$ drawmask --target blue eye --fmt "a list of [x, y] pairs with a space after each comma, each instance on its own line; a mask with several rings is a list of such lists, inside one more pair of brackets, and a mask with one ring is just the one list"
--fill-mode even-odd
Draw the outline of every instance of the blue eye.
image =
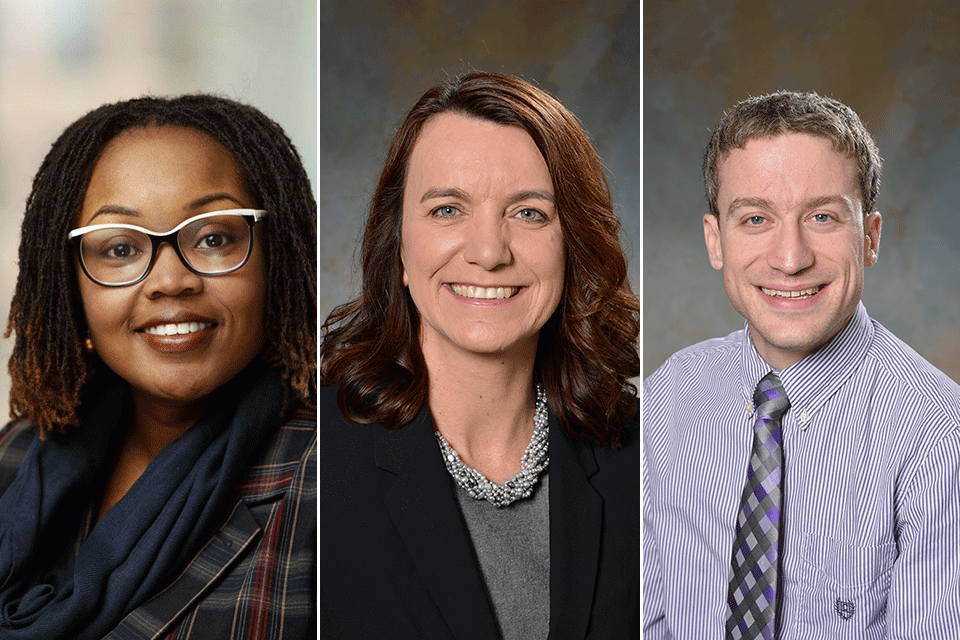
[[824, 223], [830, 221], [830, 215], [821, 213], [813, 215], [814, 221]]
[[460, 212], [457, 208], [450, 205], [443, 205], [433, 209], [430, 213], [430, 215], [443, 218], [448, 218], [453, 217], [459, 214]]
[[753, 225], [758, 225], [762, 224], [765, 220], [762, 216], [756, 215], [748, 218], [747, 223]]
[[525, 208], [518, 212], [515, 217], [525, 220], [532, 221], [538, 221], [545, 220], [546, 216], [540, 211], [535, 209], [529, 208]]

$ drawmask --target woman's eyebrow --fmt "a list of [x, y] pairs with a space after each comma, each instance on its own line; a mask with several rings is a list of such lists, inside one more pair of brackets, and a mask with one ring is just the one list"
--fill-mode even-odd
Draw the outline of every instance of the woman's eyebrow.
[[[243, 208], [244, 204], [228, 193], [216, 193], [199, 198], [189, 203], [185, 208], [191, 210], [199, 208], [216, 201], [221, 200], [228, 200]], [[100, 215], [111, 214], [128, 215], [126, 216], [140, 217], [141, 213], [134, 209], [120, 205], [111, 205], [100, 206], [87, 223], [91, 222]]]
[[141, 215], [139, 211], [119, 205], [104, 205], [97, 209], [97, 210], [88, 221], [88, 224], [101, 215], [110, 214], [117, 214], [138, 217]]
[[440, 198], [445, 198], [452, 197], [464, 201], [468, 200], [467, 194], [461, 190], [456, 188], [431, 188], [424, 193], [421, 199], [421, 203], [431, 199]]
[[220, 192], [199, 198], [189, 203], [186, 208], [190, 210], [199, 208], [216, 201], [227, 199], [242, 207], [245, 205], [228, 193]]
[[[421, 198], [421, 203], [431, 199], [452, 197], [467, 202], [469, 198], [466, 193], [459, 189], [455, 188], [432, 188], [427, 190]], [[510, 195], [507, 200], [510, 202], [516, 202], [529, 199], [537, 199], [549, 202], [555, 205], [556, 201], [554, 195], [550, 192], [535, 190], [523, 190]]]
[[556, 204], [556, 200], [553, 194], [548, 192], [535, 190], [527, 190], [515, 193], [510, 196], [510, 202], [517, 202], [529, 199], [537, 199], [545, 201], [555, 205]]

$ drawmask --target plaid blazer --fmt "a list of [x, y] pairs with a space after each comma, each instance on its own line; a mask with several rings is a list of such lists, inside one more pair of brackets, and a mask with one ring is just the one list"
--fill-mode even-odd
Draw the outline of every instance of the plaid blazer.
[[[316, 411], [298, 407], [272, 438], [263, 453], [247, 468], [226, 521], [175, 580], [130, 614], [104, 638], [111, 640], [212, 640], [216, 639], [291, 640], [316, 637], [316, 576], [317, 512]], [[9, 424], [0, 435], [0, 494], [11, 484], [36, 432], [30, 423], [23, 421]]]

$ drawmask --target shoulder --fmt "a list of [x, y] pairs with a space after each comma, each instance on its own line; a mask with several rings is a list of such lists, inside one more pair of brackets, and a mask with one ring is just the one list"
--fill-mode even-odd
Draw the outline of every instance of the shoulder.
[[241, 497], [245, 502], [254, 504], [279, 498], [301, 500], [315, 494], [316, 481], [317, 433], [316, 409], [301, 404], [294, 408], [287, 419], [279, 426], [262, 451], [247, 468], [238, 488]]
[[320, 457], [326, 479], [328, 473], [340, 475], [355, 467], [361, 458], [372, 460], [374, 432], [385, 428], [378, 424], [366, 424], [354, 422], [345, 417], [338, 406], [337, 398], [338, 386], [329, 386], [320, 388], [318, 406], [319, 420]]
[[128, 617], [124, 624], [142, 635], [145, 621], [157, 627], [168, 624], [163, 637], [192, 638], [225, 638], [240, 635], [275, 640], [288, 637], [314, 637], [316, 624], [317, 518], [316, 410], [298, 406], [277, 430], [263, 450], [247, 468], [237, 488], [239, 496], [226, 520], [175, 581]]
[[711, 369], [721, 369], [735, 362], [741, 351], [744, 338], [744, 330], [742, 329], [722, 337], [705, 340], [680, 350], [672, 355], [650, 376], [644, 382], [644, 388], [656, 384], [658, 380], [706, 368]]
[[673, 408], [681, 404], [705, 407], [713, 406], [739, 394], [743, 349], [746, 338], [744, 330], [739, 330], [724, 337], [707, 340], [691, 346], [675, 353], [659, 368], [643, 381], [643, 405], [644, 425], [663, 424], [673, 412]]
[[887, 383], [898, 387], [901, 393], [910, 398], [917, 408], [935, 412], [960, 430], [960, 385], [924, 358], [912, 348], [875, 320], [871, 320], [875, 328], [874, 337], [868, 351], [867, 358], [880, 376], [886, 379]]
[[298, 463], [313, 450], [316, 450], [317, 419], [317, 409], [309, 407], [301, 403], [293, 408], [286, 420], [279, 426], [267, 447], [259, 458], [257, 466], [268, 466], [278, 464]]
[[640, 418], [640, 399], [636, 398], [636, 410], [632, 416], [627, 419], [624, 425], [623, 438], [617, 447], [598, 446], [593, 445], [598, 458], [620, 461], [630, 466], [635, 462], [639, 462], [639, 454], [641, 437]]
[[[568, 443], [569, 447], [551, 447], [551, 471], [568, 472], [572, 469], [582, 469], [591, 477], [591, 481], [604, 498], [619, 502], [623, 501], [636, 502], [639, 494], [641, 433], [640, 426], [639, 399], [638, 410], [626, 423], [621, 441], [617, 447], [585, 442], [559, 428], [551, 434], [551, 438], [557, 437]], [[571, 449], [575, 458], [580, 460], [580, 465], [575, 467], [556, 459], [559, 464], [555, 465], [555, 457], [567, 458]]]
[[34, 425], [28, 420], [10, 421], [0, 432], [0, 494], [4, 493], [16, 476], [29, 448], [37, 436], [37, 431]]
[[618, 469], [630, 476], [639, 476], [640, 451], [641, 435], [639, 402], [635, 415], [626, 423], [621, 443], [616, 447], [595, 446], [596, 455], [601, 468], [608, 466]]

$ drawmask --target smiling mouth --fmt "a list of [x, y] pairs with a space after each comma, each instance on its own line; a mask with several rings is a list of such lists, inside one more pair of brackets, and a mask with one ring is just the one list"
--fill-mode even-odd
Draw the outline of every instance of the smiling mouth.
[[520, 291], [520, 287], [482, 287], [469, 285], [455, 284], [451, 284], [450, 287], [457, 295], [468, 298], [479, 299], [504, 299], [513, 297]]
[[801, 290], [789, 291], [782, 291], [763, 287], [759, 287], [762, 292], [768, 296], [789, 299], [805, 299], [817, 294], [817, 293], [827, 285], [820, 285]]
[[209, 322], [183, 322], [179, 323], [174, 323], [157, 325], [146, 328], [141, 331], [152, 335], [161, 336], [186, 335], [198, 332], [213, 327], [215, 323]]

